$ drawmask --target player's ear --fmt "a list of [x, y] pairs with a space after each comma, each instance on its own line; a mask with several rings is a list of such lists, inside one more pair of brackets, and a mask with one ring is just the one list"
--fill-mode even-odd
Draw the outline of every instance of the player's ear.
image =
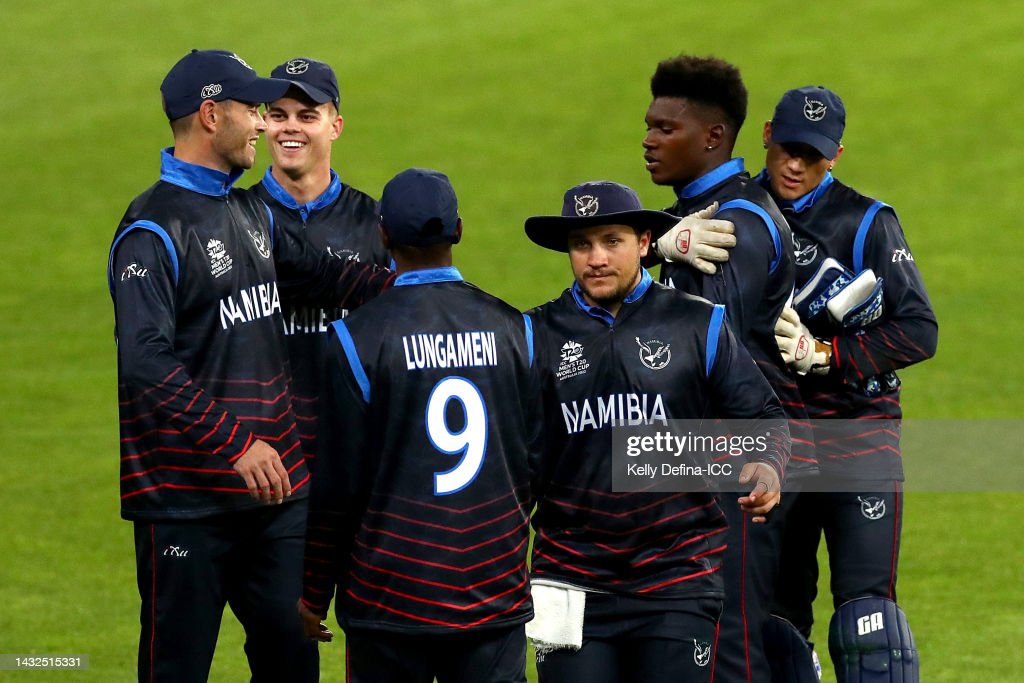
[[332, 123], [332, 128], [331, 141], [335, 140], [339, 137], [342, 132], [344, 125], [344, 121], [342, 116], [338, 113]]
[[726, 128], [724, 123], [712, 123], [707, 126], [705, 130], [705, 146], [709, 151], [718, 148], [724, 141], [726, 134]]
[[460, 216], [457, 222], [456, 231], [456, 238], [453, 244], [456, 244], [460, 242], [462, 237], [463, 231], [463, 222]]
[[844, 150], [842, 143], [838, 147], [835, 155], [831, 161], [829, 167], [830, 172], [834, 167], [838, 161]]
[[638, 240], [639, 240], [640, 257], [642, 258], [647, 257], [651, 241], [652, 234], [650, 230], [637, 231]]
[[764, 125], [762, 138], [764, 147], [766, 149], [770, 146], [771, 142], [771, 136], [772, 128], [771, 121], [766, 121]]
[[202, 102], [195, 115], [198, 125], [205, 131], [210, 133], [215, 132], [218, 123], [224, 115], [220, 108], [220, 104], [208, 99]]

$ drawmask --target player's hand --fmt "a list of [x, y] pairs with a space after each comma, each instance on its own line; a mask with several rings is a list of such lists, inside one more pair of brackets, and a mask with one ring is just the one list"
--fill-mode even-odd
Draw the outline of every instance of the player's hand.
[[814, 338], [793, 308], [786, 305], [775, 325], [774, 332], [777, 345], [785, 362], [793, 367], [799, 375], [806, 375], [809, 371], [818, 374], [827, 374], [831, 361], [832, 349], [829, 343]]
[[311, 639], [322, 642], [330, 642], [333, 638], [333, 634], [322, 621], [322, 617], [308, 608], [300, 599], [297, 604], [298, 614], [302, 622], [305, 635]]
[[251, 496], [265, 503], [281, 503], [285, 497], [290, 496], [292, 492], [288, 474], [283, 465], [277, 451], [264, 441], [257, 439], [242, 456], [234, 462], [233, 467], [243, 478]]
[[744, 465], [739, 476], [739, 483], [744, 484], [754, 484], [749, 494], [738, 499], [740, 506], [744, 513], [751, 514], [753, 523], [765, 523], [767, 519], [767, 514], [777, 505], [781, 498], [781, 487], [779, 478], [775, 469], [766, 463], [751, 462]]
[[735, 227], [732, 222], [713, 218], [718, 209], [718, 203], [716, 202], [706, 208], [682, 218], [678, 223], [655, 242], [654, 251], [666, 261], [682, 262], [708, 275], [713, 275], [716, 271], [715, 263], [723, 263], [729, 260], [729, 249], [736, 246]]

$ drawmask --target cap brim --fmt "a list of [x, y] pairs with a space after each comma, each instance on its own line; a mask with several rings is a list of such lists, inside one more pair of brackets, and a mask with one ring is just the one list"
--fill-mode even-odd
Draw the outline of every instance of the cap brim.
[[525, 231], [530, 240], [545, 248], [564, 253], [568, 251], [568, 243], [569, 233], [574, 230], [602, 225], [627, 225], [637, 229], [652, 231], [652, 240], [658, 239], [681, 219], [676, 216], [662, 211], [644, 210], [636, 210], [582, 217], [548, 216], [536, 216], [528, 218], [525, 223]]
[[235, 100], [249, 104], [260, 104], [270, 102], [281, 98], [291, 86], [291, 82], [287, 80], [270, 78], [257, 78], [248, 84], [229, 93], [227, 99]]
[[328, 93], [312, 85], [296, 80], [290, 80], [289, 82], [292, 87], [302, 92], [306, 97], [317, 105], [329, 102], [333, 102], [337, 104], [336, 100]]
[[800, 127], [773, 122], [771, 142], [775, 144], [780, 144], [797, 142], [807, 144], [814, 148], [827, 159], [835, 158], [838, 148], [838, 143], [825, 136]]

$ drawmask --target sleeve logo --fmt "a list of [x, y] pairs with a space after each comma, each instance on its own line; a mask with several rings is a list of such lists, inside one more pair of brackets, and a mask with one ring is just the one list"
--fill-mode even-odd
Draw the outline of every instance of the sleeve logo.
[[149, 272], [147, 268], [134, 262], [124, 268], [121, 274], [120, 280], [123, 282], [135, 277], [136, 278], [144, 278], [148, 276]]

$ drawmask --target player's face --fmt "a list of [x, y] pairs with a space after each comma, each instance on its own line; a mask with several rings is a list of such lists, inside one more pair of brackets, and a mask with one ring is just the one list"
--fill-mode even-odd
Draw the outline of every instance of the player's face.
[[641, 280], [641, 257], [646, 256], [650, 243], [651, 231], [645, 231], [639, 234], [632, 227], [623, 225], [605, 225], [571, 231], [568, 240], [569, 256], [575, 278], [588, 304], [600, 306], [615, 315], [623, 300]]
[[646, 168], [655, 184], [682, 187], [703, 175], [706, 158], [704, 151], [707, 141], [707, 122], [702, 119], [696, 105], [683, 98], [669, 97], [654, 98], [650, 105], [645, 118], [647, 132], [643, 140], [644, 156]]
[[291, 177], [297, 179], [317, 170], [326, 170], [330, 168], [332, 143], [341, 133], [343, 121], [331, 102], [317, 105], [311, 102], [285, 97], [270, 104], [265, 115], [268, 144], [274, 167]]
[[257, 106], [230, 100], [215, 103], [218, 109], [217, 125], [213, 139], [213, 149], [228, 169], [250, 169], [255, 163], [256, 144], [260, 135], [267, 128]]
[[812, 191], [820, 184], [842, 151], [841, 146], [834, 160], [826, 159], [815, 147], [802, 143], [771, 143], [771, 123], [767, 122], [764, 131], [764, 142], [767, 146], [765, 166], [769, 175], [772, 192], [777, 198], [790, 201], [798, 199]]

